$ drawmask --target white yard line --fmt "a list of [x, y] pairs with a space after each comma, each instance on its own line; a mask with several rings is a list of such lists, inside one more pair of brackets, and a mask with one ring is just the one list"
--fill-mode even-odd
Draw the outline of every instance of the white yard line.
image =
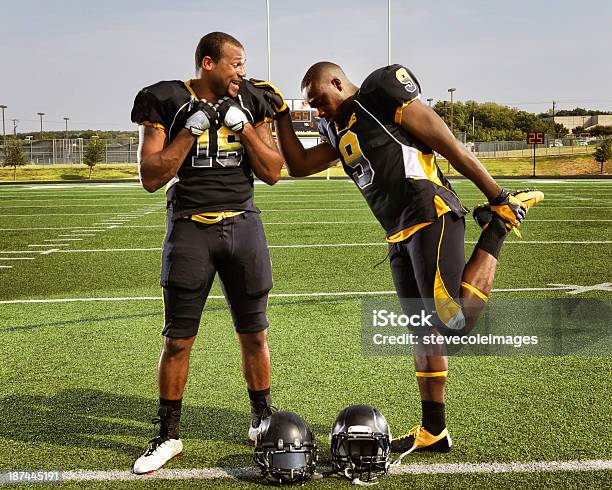
[[[283, 245], [269, 245], [269, 249], [296, 249], [319, 248], [350, 247], [358, 247], [387, 246], [386, 242], [371, 242], [367, 243], [347, 243], [307, 244]], [[612, 241], [592, 241], [584, 240], [580, 241], [562, 240], [538, 241], [516, 240], [507, 240], [504, 245], [560, 244], [570, 244], [593, 245], [612, 244]], [[151, 247], [149, 248], [120, 248], [98, 249], [79, 249], [57, 250], [58, 253], [87, 253], [118, 252], [142, 252], [161, 251], [162, 247]], [[33, 244], [28, 247], [39, 247], [66, 246], [69, 244]], [[27, 251], [19, 250], [14, 251], [0, 251], [1, 254], [27, 253]], [[466, 241], [465, 244], [473, 244], [478, 243], [475, 241]]]
[[[260, 208], [262, 213], [271, 212], [299, 212], [312, 211], [319, 212], [336, 211], [351, 212], [349, 213], [366, 211], [370, 212], [370, 209], [366, 206], [355, 208], [356, 209], [342, 208], [297, 208], [275, 209]], [[564, 209], [612, 209], [612, 206], [551, 206], [544, 208], [540, 207], [535, 209], [541, 210], [544, 209], [549, 211], [553, 210]]]
[[[347, 220], [333, 221], [298, 221], [268, 222], [264, 221], [264, 225], [286, 225], [297, 226], [304, 225], [359, 224], [379, 224], [375, 219], [369, 220], [357, 220], [351, 221]], [[56, 230], [73, 230], [72, 233], [77, 233], [91, 231], [103, 231], [106, 229], [84, 229], [80, 227], [29, 227], [25, 228], [0, 228], [0, 232], [7, 231], [33, 231]], [[572, 223], [587, 222], [612, 222], [612, 219], [537, 219], [527, 218], [526, 223], [539, 222], [568, 222]], [[155, 225], [126, 225], [122, 228], [165, 228], [165, 224], [157, 224]], [[466, 223], [473, 225], [477, 225], [470, 219], [466, 219]]]
[[[262, 213], [273, 212], [291, 212], [295, 213], [306, 212], [326, 212], [330, 211], [345, 212], [370, 212], [370, 209], [366, 206], [364, 201], [364, 205], [357, 208], [350, 209], [345, 207], [341, 208], [299, 208], [271, 209], [261, 208]], [[116, 216], [118, 213], [35, 213], [34, 215], [30, 214], [3, 214], [2, 217], [11, 218], [17, 217], [40, 218], [55, 216]], [[544, 208], [537, 208], [546, 210], [551, 211], [562, 209], [599, 209], [603, 210], [612, 209], [612, 206], [551, 206]], [[146, 211], [145, 214], [156, 212], [163, 214], [163, 209], [159, 208], [151, 211]], [[354, 201], [358, 201], [363, 202], [362, 198]], [[312, 200], [304, 201], [305, 202], [312, 202]]]
[[[612, 469], [612, 460], [572, 460], [568, 461], [539, 461], [496, 463], [448, 463], [426, 464], [408, 464], [390, 467], [390, 475], [450, 474], [534, 473], [555, 472], [606, 471]], [[82, 470], [63, 471], [61, 475], [64, 481], [117, 481], [136, 480], [140, 481], [153, 480], [179, 480], [194, 479], [204, 480], [234, 478], [256, 478], [260, 476], [260, 471], [254, 467], [229, 468], [217, 467], [207, 468], [175, 469], [162, 469], [152, 474], [146, 475], [136, 475], [128, 470], [108, 470], [104, 471]], [[326, 467], [319, 467], [323, 471], [330, 469]]]
[[[48, 303], [96, 302], [112, 302], [135, 301], [161, 301], [162, 297], [161, 296], [120, 297], [108, 297], [70, 298], [38, 299], [2, 300], [0, 304]], [[269, 294], [270, 298], [298, 298], [321, 297], [349, 297], [395, 295], [395, 291], [392, 290], [388, 291], [347, 291], [325, 292], [299, 293], [276, 293]], [[572, 286], [554, 286], [556, 287], [527, 288], [493, 289], [493, 293], [519, 292], [552, 291], [567, 291], [576, 289]], [[226, 299], [221, 295], [209, 295], [208, 299], [215, 300]]]
[[[7, 206], [3, 206], [3, 209], [30, 208], [58, 208], [69, 207], [73, 208], [88, 207], [120, 207], [133, 206], [132, 204], [128, 204], [118, 203], [114, 202], [112, 205], [106, 204], [63, 204], [41, 205], [29, 205]], [[91, 199], [97, 201], [99, 199]], [[121, 200], [124, 201], [123, 197]]]
[[[52, 247], [63, 246], [67, 246], [70, 244], [29, 244], [28, 247]], [[22, 251], [17, 251], [14, 253], [22, 253]], [[1, 253], [6, 253], [4, 252], [0, 252]]]
[[39, 217], [58, 216], [95, 216], [108, 215], [112, 216], [117, 214], [115, 213], [36, 213], [35, 215], [29, 214], [3, 214], [2, 217], [30, 217], [30, 218], [34, 217], [41, 218]]
[[[81, 241], [84, 239], [80, 238], [63, 238], [62, 241]], [[55, 239], [46, 239], [45, 242], [51, 242], [56, 241]]]

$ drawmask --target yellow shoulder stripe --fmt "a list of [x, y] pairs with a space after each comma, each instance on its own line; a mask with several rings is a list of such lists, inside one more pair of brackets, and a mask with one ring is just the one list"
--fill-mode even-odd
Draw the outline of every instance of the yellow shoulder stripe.
[[272, 123], [273, 121], [273, 119], [268, 117], [265, 117], [263, 121], [259, 121], [254, 123], [253, 126], [254, 127], [256, 128], [260, 126], [265, 123]]
[[192, 85], [193, 81], [192, 79], [185, 81], [184, 84], [185, 86], [191, 94], [196, 100], [200, 100], [198, 96], [196, 94], [191, 85]]
[[402, 105], [397, 108], [395, 113], [394, 122], [399, 125], [401, 122], [403, 110], [411, 104], [416, 100], [416, 98], [409, 101], [404, 102]]
[[155, 123], [147, 121], [143, 121], [142, 125], [152, 127], [161, 131], [166, 132], [166, 128], [160, 123]]

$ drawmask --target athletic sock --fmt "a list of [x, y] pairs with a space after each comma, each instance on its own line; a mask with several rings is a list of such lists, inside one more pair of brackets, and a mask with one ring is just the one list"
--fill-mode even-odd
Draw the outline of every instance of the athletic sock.
[[159, 415], [160, 426], [159, 435], [162, 437], [167, 437], [173, 439], [179, 439], [179, 431], [182, 402], [182, 398], [178, 400], [169, 400], [161, 398], [160, 397], [159, 402], [158, 417]]
[[422, 426], [433, 435], [438, 435], [446, 427], [445, 416], [445, 404], [431, 401], [422, 401]]
[[481, 249], [488, 253], [497, 259], [507, 234], [507, 230], [502, 220], [494, 217], [485, 230], [483, 230], [476, 245], [476, 247]]
[[270, 387], [262, 390], [252, 390], [248, 389], [248, 392], [252, 410], [254, 412], [259, 412], [272, 404], [271, 403]]

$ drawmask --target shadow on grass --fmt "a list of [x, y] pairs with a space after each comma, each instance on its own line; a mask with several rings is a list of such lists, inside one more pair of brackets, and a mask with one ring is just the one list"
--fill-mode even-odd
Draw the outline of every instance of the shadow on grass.
[[87, 175], [83, 174], [84, 175], [78, 174], [61, 174], [60, 177], [61, 180], [82, 180], [87, 179]]
[[[60, 391], [53, 396], [15, 395], [0, 399], [0, 437], [33, 445], [42, 444], [110, 450], [131, 457], [137, 457], [154, 434], [154, 428], [150, 421], [156, 414], [157, 402], [148, 398], [116, 394], [95, 390], [79, 388]], [[242, 445], [246, 444], [246, 424], [249, 419], [248, 412], [222, 407], [204, 407], [185, 404], [183, 408], [182, 436], [192, 440], [225, 442]], [[251, 465], [251, 455], [242, 453], [224, 457], [219, 460], [218, 465], [226, 467]], [[320, 432], [329, 429], [314, 425], [313, 431]]]
[[30, 325], [20, 325], [8, 327], [0, 327], [0, 332], [10, 332], [24, 330], [33, 330], [48, 327], [63, 327], [72, 325], [89, 324], [96, 322], [104, 322], [116, 320], [136, 319], [161, 316], [161, 313], [157, 312], [147, 313], [128, 315], [120, 315], [101, 317], [70, 320], [66, 320], [55, 322], [49, 322]]
[[[155, 416], [157, 408], [156, 401], [146, 398], [122, 395], [87, 389], [72, 389], [61, 391], [53, 396], [15, 395], [0, 399], [0, 437], [33, 444], [44, 443], [74, 447], [109, 449], [118, 453], [137, 455], [154, 435], [154, 428], [150, 421]], [[227, 431], [228, 427], [246, 419], [247, 414], [230, 409], [217, 407], [202, 407], [185, 405], [183, 409], [184, 417], [189, 419], [189, 433], [184, 436], [194, 439], [224, 441], [236, 443], [243, 442], [244, 436], [238, 438], [237, 431]], [[126, 441], [127, 437], [135, 439], [135, 445]]]

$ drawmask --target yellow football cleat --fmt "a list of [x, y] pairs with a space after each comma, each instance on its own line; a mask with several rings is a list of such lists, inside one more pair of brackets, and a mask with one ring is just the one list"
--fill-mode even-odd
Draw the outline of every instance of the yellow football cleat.
[[[513, 199], [519, 201], [525, 213], [532, 207], [543, 200], [544, 200], [544, 192], [526, 189], [513, 192], [510, 195]], [[496, 210], [492, 209], [490, 203], [485, 203], [474, 208], [473, 212], [473, 216], [476, 222], [484, 231], [494, 219], [494, 213], [499, 216]], [[521, 236], [517, 228], [521, 224], [515, 225], [503, 220], [507, 229], [512, 231], [520, 238]]]
[[421, 425], [415, 425], [406, 433], [392, 440], [391, 445], [391, 451], [403, 453], [401, 457], [405, 456], [411, 452], [423, 450], [437, 452], [449, 452], [452, 446], [452, 441], [446, 428], [437, 435], [433, 435]]
[[527, 210], [534, 206], [538, 203], [544, 200], [544, 193], [540, 191], [530, 190], [521, 190], [510, 194], [519, 200], [524, 205]]

